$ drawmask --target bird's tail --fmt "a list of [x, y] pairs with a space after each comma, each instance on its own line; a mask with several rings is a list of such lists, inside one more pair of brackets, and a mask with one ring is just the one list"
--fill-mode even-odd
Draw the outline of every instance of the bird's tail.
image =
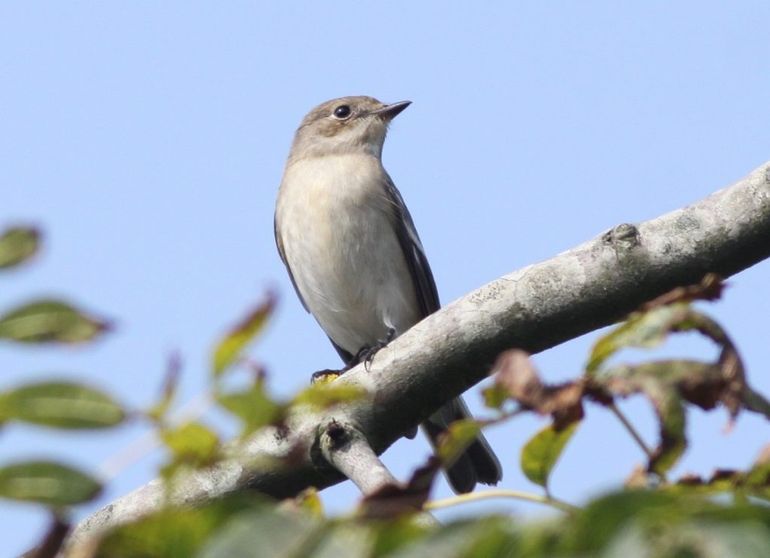
[[[452, 488], [457, 493], [464, 493], [471, 492], [477, 483], [492, 485], [496, 484], [502, 479], [502, 471], [499, 461], [484, 436], [480, 432], [477, 437], [445, 472]], [[427, 420], [422, 426], [428, 437], [432, 446], [436, 448], [439, 436], [443, 433], [451, 422], [461, 419], [471, 418], [471, 414], [463, 400], [459, 397], [449, 402]]]

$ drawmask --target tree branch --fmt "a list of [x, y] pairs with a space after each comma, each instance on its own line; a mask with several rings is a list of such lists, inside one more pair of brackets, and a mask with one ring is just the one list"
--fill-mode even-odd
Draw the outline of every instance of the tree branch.
[[326, 462], [332, 465], [359, 488], [364, 495], [372, 494], [386, 485], [398, 485], [398, 482], [380, 460], [362, 433], [350, 425], [346, 425], [335, 420], [326, 425], [319, 439], [320, 450]]
[[[326, 414], [294, 414], [285, 430], [267, 429], [259, 432], [252, 440], [234, 449], [231, 459], [210, 470], [197, 472], [178, 484], [173, 501], [194, 503], [248, 487], [279, 498], [292, 496], [311, 485], [322, 489], [345, 478], [325, 461], [312, 458], [324, 426], [334, 421], [348, 425], [365, 435], [370, 446], [379, 454], [450, 399], [482, 380], [499, 352], [515, 347], [536, 353], [615, 321], [652, 298], [678, 286], [697, 282], [708, 271], [727, 277], [770, 256], [770, 165], [765, 164], [741, 181], [697, 203], [636, 226], [628, 224], [619, 225], [599, 237], [551, 259], [501, 277], [431, 315], [377, 353], [367, 372], [361, 364], [337, 380], [366, 388], [372, 398], [334, 409]], [[77, 527], [77, 537], [150, 511], [162, 502], [162, 487], [155, 481], [107, 506]], [[338, 463], [343, 471], [355, 477], [358, 473]]]

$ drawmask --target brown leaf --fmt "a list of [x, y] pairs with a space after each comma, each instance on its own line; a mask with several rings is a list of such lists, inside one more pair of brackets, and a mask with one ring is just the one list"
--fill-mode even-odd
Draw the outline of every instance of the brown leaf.
[[624, 486], [629, 489], [646, 489], [650, 487], [650, 477], [647, 468], [640, 466], [636, 466], [624, 483]]
[[527, 352], [517, 349], [513, 349], [504, 352], [499, 356], [494, 368], [496, 371], [495, 382], [506, 389], [512, 397], [523, 404], [541, 399], [544, 388], [530, 359]]
[[441, 461], [432, 455], [425, 464], [414, 471], [412, 476], [406, 485], [396, 484], [388, 484], [363, 498], [359, 507], [359, 513], [366, 518], [392, 518], [400, 515], [419, 512], [427, 500], [434, 480], [440, 468]]
[[684, 487], [704, 490], [707, 492], [717, 492], [739, 488], [745, 483], [745, 474], [740, 471], [732, 469], [716, 469], [709, 478], [705, 478], [693, 473], [686, 474], [681, 477], [671, 486], [675, 489]]
[[743, 404], [747, 387], [744, 368], [742, 361], [735, 347], [725, 335], [725, 341], [718, 361], [722, 372], [722, 377], [725, 383], [718, 399], [725, 405], [728, 410], [732, 419], [736, 418], [739, 411]]
[[767, 459], [770, 455], [765, 455], [769, 450], [765, 448], [760, 457], [749, 470], [745, 471], [733, 469], [715, 469], [709, 478], [703, 478], [698, 475], [692, 474], [684, 475], [669, 487], [673, 490], [685, 490], [696, 491], [706, 494], [712, 494], [728, 492], [748, 493], [755, 497], [770, 500], [770, 462], [762, 461], [763, 457]]
[[55, 514], [51, 517], [51, 522], [45, 535], [39, 546], [32, 550], [24, 554], [22, 558], [53, 558], [57, 555], [63, 544], [65, 539], [71, 528], [70, 523], [63, 518]]
[[770, 464], [770, 444], [763, 446], [755, 462], [755, 465], [761, 465]]
[[693, 486], [703, 484], [703, 478], [699, 475], [693, 473], [689, 473], [682, 476], [677, 482], [678, 484], [685, 485]]
[[716, 468], [712, 474], [710, 482], [714, 482], [725, 479], [730, 480], [735, 479], [741, 473], [734, 469], [726, 469]]
[[624, 397], [633, 394], [644, 394], [653, 405], [659, 420], [660, 442], [650, 463], [650, 470], [664, 472], [675, 463], [686, 445], [685, 430], [685, 413], [683, 402], [687, 402], [706, 410], [714, 409], [721, 402], [734, 417], [744, 403], [739, 397], [744, 397], [742, 390], [745, 386], [740, 359], [732, 349], [723, 354], [729, 354], [732, 362], [730, 367], [740, 370], [726, 373], [723, 364], [680, 359], [654, 361], [635, 365], [620, 365], [604, 370], [590, 379], [586, 392], [591, 396], [594, 392], [603, 390], [611, 395]]
[[516, 348], [505, 352], [500, 355], [495, 366], [495, 385], [507, 390], [510, 397], [519, 403], [522, 407], [533, 410], [543, 415], [551, 415], [556, 429], [559, 430], [582, 418], [584, 414], [582, 403], [582, 399], [584, 395], [584, 382], [581, 380], [554, 385], [546, 385], [542, 383], [527, 353]]
[[642, 311], [646, 311], [656, 307], [671, 304], [677, 302], [689, 302], [695, 300], [706, 300], [711, 301], [719, 299], [725, 287], [727, 286], [719, 275], [712, 273], [707, 273], [698, 284], [675, 288], [668, 292], [644, 304], [641, 308]]

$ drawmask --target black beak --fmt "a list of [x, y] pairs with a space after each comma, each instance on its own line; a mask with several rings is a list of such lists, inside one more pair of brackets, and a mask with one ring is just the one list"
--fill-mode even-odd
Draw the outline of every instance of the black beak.
[[411, 104], [411, 101], [401, 101], [396, 103], [390, 104], [385, 106], [380, 109], [373, 111], [372, 113], [380, 116], [387, 120], [391, 120], [405, 109]]

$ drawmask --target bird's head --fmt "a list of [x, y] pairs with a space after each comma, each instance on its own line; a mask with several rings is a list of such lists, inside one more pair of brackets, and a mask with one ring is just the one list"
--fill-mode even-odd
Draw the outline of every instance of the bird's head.
[[311, 110], [304, 118], [295, 135], [290, 159], [296, 159], [334, 154], [357, 153], [367, 153], [380, 158], [388, 126], [392, 119], [406, 108], [412, 102], [403, 101], [387, 105], [369, 96], [349, 96], [328, 101]]

